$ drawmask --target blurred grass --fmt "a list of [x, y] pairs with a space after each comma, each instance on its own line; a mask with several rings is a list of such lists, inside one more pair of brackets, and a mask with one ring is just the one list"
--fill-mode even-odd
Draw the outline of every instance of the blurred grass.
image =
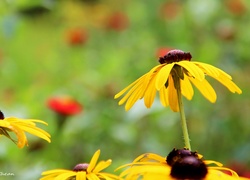
[[[53, 2], [53, 6], [47, 12], [30, 15], [21, 13], [20, 6], [12, 1], [0, 1], [0, 42], [1, 86], [0, 107], [6, 116], [13, 116], [42, 119], [49, 123], [49, 127], [42, 127], [50, 132], [52, 136], [52, 144], [47, 144], [30, 135], [30, 147], [19, 150], [13, 143], [1, 136], [0, 159], [0, 165], [4, 172], [14, 172], [17, 176], [5, 178], [38, 179], [42, 171], [54, 168], [72, 168], [77, 163], [90, 160], [91, 156], [97, 149], [101, 148], [101, 159], [113, 158], [111, 170], [122, 164], [130, 161], [138, 155], [147, 152], [153, 152], [166, 156], [173, 147], [182, 148], [183, 144], [178, 113], [173, 113], [167, 108], [163, 108], [156, 99], [152, 109], [146, 109], [142, 102], [137, 102], [130, 112], [125, 112], [123, 107], [118, 106], [113, 97], [116, 93], [157, 64], [156, 51], [162, 47], [169, 47], [191, 52], [194, 60], [210, 63], [228, 72], [243, 91], [242, 95], [232, 94], [218, 83], [210, 79], [218, 95], [218, 101], [214, 104], [210, 104], [196, 90], [193, 101], [184, 100], [193, 150], [198, 150], [205, 158], [227, 163], [233, 160], [237, 160], [250, 166], [250, 158], [245, 156], [250, 149], [249, 138], [250, 134], [249, 93], [249, 64], [250, 52], [248, 48], [250, 44], [249, 23], [249, 1], [243, 1], [245, 9], [240, 13], [236, 13], [228, 9], [227, 1], [177, 1], [176, 8], [172, 15], [163, 10], [167, 3], [172, 1], [122, 1], [118, 3], [112, 0], [106, 1], [87, 2], [62, 0]], [[84, 112], [69, 119], [64, 129], [60, 133], [56, 131], [55, 115], [46, 107], [46, 102], [49, 97], [60, 94], [67, 94], [73, 96], [84, 105]], [[118, 11], [128, 16], [129, 24], [124, 30], [118, 31], [106, 27], [106, 21], [109, 15]], [[80, 27], [87, 31], [87, 40], [82, 44], [75, 46], [67, 42], [67, 34], [70, 29]], [[38, 149], [32, 151], [32, 144], [39, 144]]]

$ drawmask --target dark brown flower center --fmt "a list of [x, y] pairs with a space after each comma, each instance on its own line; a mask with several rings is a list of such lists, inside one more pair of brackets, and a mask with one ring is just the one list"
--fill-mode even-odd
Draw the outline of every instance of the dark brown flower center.
[[5, 118], [3, 113], [2, 112], [1, 110], [0, 113], [0, 120], [3, 120]]
[[184, 52], [180, 50], [172, 50], [170, 51], [165, 55], [163, 57], [159, 57], [159, 60], [158, 61], [162, 64], [167, 63], [167, 64], [175, 62], [180, 62], [178, 61], [186, 60], [190, 61], [192, 57], [193, 56], [189, 53], [191, 52]]
[[207, 171], [208, 173], [207, 167], [203, 161], [199, 158], [197, 152], [192, 152], [189, 150], [184, 148], [184, 149], [177, 150], [179, 149], [173, 149], [169, 154], [166, 159], [167, 163], [171, 166], [171, 171], [170, 175], [174, 178], [179, 179], [200, 180], [206, 177]]
[[86, 171], [89, 165], [90, 164], [84, 163], [79, 163], [81, 164], [77, 164], [73, 169], [73, 171], [77, 171], [75, 172], [82, 171]]

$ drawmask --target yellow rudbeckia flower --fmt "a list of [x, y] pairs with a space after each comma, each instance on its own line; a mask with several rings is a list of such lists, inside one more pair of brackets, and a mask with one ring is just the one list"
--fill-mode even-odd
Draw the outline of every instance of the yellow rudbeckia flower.
[[177, 95], [177, 85], [181, 90], [181, 94], [189, 100], [193, 99], [192, 98], [194, 93], [192, 85], [196, 86], [203, 96], [211, 102], [214, 103], [216, 100], [216, 94], [212, 86], [208, 82], [205, 78], [205, 76], [209, 76], [215, 79], [229, 89], [232, 93], [236, 93], [241, 94], [242, 92], [240, 88], [232, 81], [232, 77], [220, 69], [208, 64], [200, 62], [192, 61], [191, 60], [192, 57], [190, 53], [186, 53], [180, 50], [171, 50], [164, 56], [159, 58], [160, 65], [158, 65], [153, 68], [147, 73], [139, 78], [131, 84], [115, 95], [115, 99], [120, 97], [124, 95], [119, 102], [119, 106], [125, 103], [125, 111], [129, 110], [134, 104], [138, 100], [144, 98], [144, 103], [147, 108], [150, 108], [153, 103], [157, 90], [160, 96], [160, 100], [163, 106], [169, 106], [174, 112], [179, 111], [179, 107]]
[[[202, 155], [197, 154], [197, 152], [192, 152], [187, 149], [178, 150], [174, 149], [166, 158], [156, 154], [150, 153], [143, 154], [136, 158], [132, 163], [124, 165], [118, 168], [119, 169], [127, 167], [120, 175], [122, 177], [126, 180], [149, 180], [156, 179], [163, 180], [161, 179], [168, 180], [172, 180], [183, 179], [192, 180], [196, 179], [203, 180], [242, 180], [246, 179], [238, 176], [236, 172], [228, 168], [223, 167], [221, 163], [214, 161], [210, 161], [202, 160]], [[224, 173], [223, 171], [229, 172], [229, 174]]]
[[42, 180], [117, 180], [121, 179], [120, 177], [109, 173], [101, 172], [102, 170], [106, 168], [111, 164], [112, 160], [110, 159], [106, 161], [100, 161], [98, 164], [97, 161], [100, 155], [100, 150], [97, 150], [94, 154], [89, 164], [88, 163], [84, 163], [78, 164], [75, 166], [73, 170], [59, 169], [51, 170], [43, 172], [42, 175], [45, 176], [39, 179]]
[[[49, 142], [51, 142], [50, 138], [50, 134], [45, 131], [42, 129], [37, 127], [36, 124], [37, 123], [48, 125], [47, 123], [41, 120], [31, 119], [22, 119], [14, 117], [10, 117], [4, 118], [4, 116], [2, 112], [0, 110], [0, 135], [4, 135], [16, 143], [19, 148], [23, 148], [26, 145], [28, 145], [28, 142], [25, 132], [27, 132], [34, 135], [39, 137]], [[13, 132], [16, 134], [17, 138], [17, 142], [11, 138], [8, 132]]]

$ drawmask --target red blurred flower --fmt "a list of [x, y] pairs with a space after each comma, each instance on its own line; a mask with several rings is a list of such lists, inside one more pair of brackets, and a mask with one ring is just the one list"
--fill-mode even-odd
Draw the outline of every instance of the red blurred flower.
[[240, 162], [235, 161], [230, 163], [229, 162], [228, 168], [229, 166], [231, 170], [232, 169], [237, 172], [238, 175], [242, 177], [250, 178], [250, 170], [247, 166], [247, 165]]
[[74, 115], [80, 113], [82, 111], [83, 107], [81, 104], [71, 97], [67, 96], [60, 96], [56, 97], [53, 97], [48, 100], [47, 104], [50, 109], [61, 115], [65, 116]]
[[80, 28], [73, 28], [75, 29], [71, 29], [66, 32], [67, 33], [66, 36], [68, 44], [73, 45], [81, 45], [85, 43], [88, 38], [87, 32], [84, 29]]
[[228, 20], [223, 20], [218, 22], [215, 28], [215, 32], [218, 37], [223, 40], [233, 40], [235, 38], [236, 32], [236, 28], [232, 21]]
[[165, 18], [170, 19], [174, 19], [178, 14], [181, 10], [181, 3], [178, 1], [169, 1], [164, 3], [163, 3], [160, 10], [160, 15]]
[[246, 5], [241, 1], [243, 0], [226, 0], [225, 3], [226, 6], [229, 11], [234, 14], [239, 15], [244, 14], [242, 13], [246, 12], [247, 8], [246, 10]]
[[106, 23], [106, 27], [109, 29], [115, 30], [117, 31], [121, 31], [127, 28], [129, 23], [128, 17], [122, 12], [115, 12], [109, 16]]
[[158, 49], [156, 53], [157, 58], [162, 57], [168, 53], [169, 51], [174, 49], [175, 48], [166, 47], [162, 47]]

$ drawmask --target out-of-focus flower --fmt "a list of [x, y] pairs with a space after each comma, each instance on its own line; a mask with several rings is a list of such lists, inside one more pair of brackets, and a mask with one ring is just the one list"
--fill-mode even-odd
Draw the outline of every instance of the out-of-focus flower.
[[225, 4], [228, 10], [232, 13], [236, 15], [241, 15], [245, 13], [247, 9], [245, 4], [244, 4], [242, 0], [225, 0]]
[[[33, 119], [22, 119], [14, 117], [10, 117], [4, 118], [4, 116], [2, 112], [0, 110], [0, 134], [3, 135], [4, 135], [16, 143], [19, 148], [23, 148], [26, 145], [28, 145], [28, 141], [25, 132], [27, 132], [34, 135], [39, 137], [49, 142], [51, 142], [50, 138], [50, 134], [45, 131], [44, 130], [37, 127], [36, 124], [37, 123], [48, 125], [47, 123], [41, 120]], [[17, 142], [11, 138], [8, 132], [13, 132], [16, 134], [17, 138]]]
[[191, 83], [197, 87], [204, 97], [213, 103], [216, 101], [217, 97], [215, 92], [212, 86], [208, 82], [205, 78], [205, 76], [209, 76], [215, 79], [229, 89], [232, 93], [236, 93], [241, 94], [242, 92], [240, 88], [233, 82], [231, 76], [226, 73], [220, 69], [208, 64], [200, 62], [192, 61], [191, 60], [192, 57], [190, 53], [186, 53], [180, 50], [171, 50], [164, 56], [159, 58], [160, 65], [158, 65], [151, 69], [150, 71], [139, 78], [131, 84], [115, 95], [115, 99], [120, 97], [124, 95], [118, 104], [121, 105], [126, 102], [125, 106], [125, 110], [129, 110], [134, 104], [138, 100], [144, 98], [144, 103], [147, 108], [150, 108], [153, 103], [157, 91], [159, 91], [160, 99], [163, 106], [169, 106], [174, 112], [179, 111], [179, 105], [176, 88], [180, 89], [183, 96], [185, 96], [188, 100], [192, 99], [194, 92]]
[[171, 19], [170, 20], [175, 18], [181, 10], [181, 2], [174, 0], [175, 1], [171, 0], [173, 1], [168, 1], [162, 4], [160, 11], [161, 18], [162, 17], [163, 17], [167, 19]]
[[62, 130], [63, 125], [65, 124], [66, 120], [69, 116], [75, 115], [79, 113], [83, 110], [83, 106], [76, 100], [73, 98], [69, 96], [56, 96], [58, 97], [53, 97], [48, 100], [47, 105], [48, 107], [56, 113], [57, 117], [57, 123], [59, 131], [61, 128]]
[[[118, 169], [122, 168], [127, 167], [120, 175], [122, 177], [129, 180], [138, 180], [138, 179], [142, 180], [163, 179], [167, 180], [188, 179], [192, 180], [196, 179], [209, 180], [234, 180], [239, 179], [243, 180], [244, 178], [239, 177], [236, 172], [230, 169], [225, 167], [220, 163], [215, 161], [207, 160], [203, 160], [201, 155], [196, 152], [192, 152], [186, 149], [179, 150], [175, 149], [171, 151], [167, 157], [163, 157], [159, 155], [150, 153], [143, 154], [136, 158], [132, 163], [119, 167]], [[227, 170], [230, 174], [223, 173]]]
[[128, 27], [129, 21], [127, 15], [122, 12], [115, 12], [109, 16], [108, 17], [106, 23], [107, 30], [108, 29], [114, 30], [116, 31], [120, 31], [124, 30]]
[[56, 96], [58, 97], [53, 97], [48, 100], [47, 104], [50, 109], [59, 114], [67, 116], [74, 115], [80, 113], [82, 111], [83, 107], [78, 101], [73, 98], [69, 96]]
[[215, 30], [218, 37], [223, 40], [233, 40], [235, 38], [236, 30], [232, 22], [228, 20], [223, 20], [225, 21], [220, 21], [215, 28], [216, 28]]
[[42, 180], [74, 180], [72, 179], [79, 180], [115, 180], [122, 179], [117, 176], [113, 174], [102, 172], [101, 171], [106, 168], [111, 164], [112, 160], [110, 158], [106, 161], [100, 161], [98, 164], [97, 161], [100, 155], [100, 150], [97, 150], [94, 154], [90, 162], [91, 163], [85, 163], [77, 164], [74, 168], [73, 170], [59, 169], [51, 170], [43, 172], [41, 176], [45, 176], [39, 179]]
[[228, 166], [229, 167], [232, 169], [234, 169], [237, 173], [239, 175], [243, 177], [250, 178], [250, 170], [247, 166], [246, 164], [236, 161], [233, 161], [229, 163]]
[[68, 29], [66, 36], [68, 44], [73, 45], [82, 45], [87, 42], [88, 36], [86, 30], [85, 30], [81, 28], [74, 28], [69, 30]]
[[156, 53], [156, 57], [158, 58], [163, 57], [170, 51], [174, 49], [175, 48], [166, 47], [162, 47], [158, 49], [157, 49]]

